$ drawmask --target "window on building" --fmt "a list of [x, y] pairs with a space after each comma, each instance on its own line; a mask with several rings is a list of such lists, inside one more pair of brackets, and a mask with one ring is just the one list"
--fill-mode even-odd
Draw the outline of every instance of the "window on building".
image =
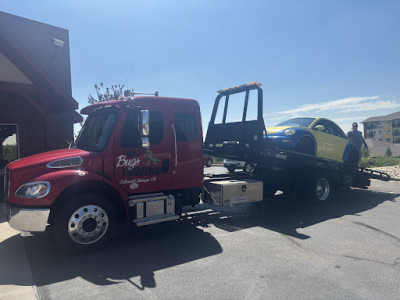
[[390, 121], [386, 121], [386, 125], [390, 125]]
[[378, 122], [378, 126], [381, 127], [382, 127], [382, 122]]
[[386, 130], [386, 134], [390, 134], [390, 130]]
[[6, 164], [19, 158], [18, 144], [17, 125], [0, 124], [0, 169], [3, 169], [6, 165]]
[[386, 142], [390, 143], [391, 139], [390, 138], [386, 138]]

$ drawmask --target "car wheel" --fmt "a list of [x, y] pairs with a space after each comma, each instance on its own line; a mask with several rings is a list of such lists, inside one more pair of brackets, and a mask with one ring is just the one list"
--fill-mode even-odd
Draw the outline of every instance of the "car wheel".
[[315, 150], [314, 143], [308, 138], [302, 138], [298, 143], [296, 147], [296, 151], [302, 153], [310, 155], [314, 155]]
[[234, 172], [236, 168], [234, 167], [227, 167], [227, 170], [231, 173], [233, 173]]
[[54, 227], [54, 233], [57, 240], [62, 246], [71, 250], [79, 251], [94, 248], [104, 243], [112, 238], [116, 232], [117, 224], [116, 212], [112, 204], [105, 198], [96, 194], [85, 194], [87, 195], [78, 196], [61, 205], [56, 213]]
[[207, 168], [208, 167], [211, 167], [212, 165], [212, 160], [210, 159], [208, 159], [206, 163]]
[[254, 164], [252, 163], [245, 163], [245, 165], [243, 169], [244, 172], [249, 173], [253, 173], [254, 171]]
[[356, 151], [352, 150], [347, 157], [345, 164], [351, 167], [355, 167], [358, 166], [359, 156], [356, 152]]

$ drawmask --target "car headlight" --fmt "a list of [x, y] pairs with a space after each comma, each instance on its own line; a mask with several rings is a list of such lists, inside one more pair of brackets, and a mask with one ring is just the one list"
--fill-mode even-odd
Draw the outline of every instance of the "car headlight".
[[294, 135], [296, 132], [296, 130], [294, 129], [288, 129], [284, 131], [285, 135], [290, 136]]
[[23, 198], [42, 198], [48, 195], [48, 194], [50, 190], [50, 183], [46, 181], [39, 181], [41, 182], [36, 182], [28, 183], [23, 185], [18, 188], [15, 194], [16, 197]]

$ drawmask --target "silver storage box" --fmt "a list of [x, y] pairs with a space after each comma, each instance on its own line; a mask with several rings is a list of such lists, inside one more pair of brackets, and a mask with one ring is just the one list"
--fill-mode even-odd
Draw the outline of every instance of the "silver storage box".
[[251, 202], [255, 202], [263, 200], [263, 182], [251, 179], [243, 179], [241, 180], [234, 180], [212, 181], [207, 183], [206, 187], [210, 194], [215, 204], [222, 206], [232, 205], [237, 204]]

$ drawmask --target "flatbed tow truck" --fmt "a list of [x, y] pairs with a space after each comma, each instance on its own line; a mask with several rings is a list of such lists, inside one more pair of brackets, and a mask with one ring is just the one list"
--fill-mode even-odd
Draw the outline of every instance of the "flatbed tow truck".
[[[370, 184], [371, 179], [386, 181], [398, 180], [391, 178], [388, 174], [369, 169], [361, 168], [343, 163], [303, 153], [271, 147], [267, 135], [263, 118], [263, 93], [260, 84], [255, 82], [219, 91], [214, 106], [205, 141], [205, 151], [215, 156], [254, 163], [256, 169], [250, 174], [236, 173], [220, 176], [206, 175], [205, 184], [206, 194], [212, 194], [207, 191], [215, 189], [211, 186], [219, 180], [224, 182], [237, 180], [243, 182], [246, 177], [263, 182], [264, 198], [274, 195], [277, 189], [289, 194], [296, 192], [298, 200], [309, 200], [313, 202], [322, 202], [332, 199], [336, 189], [344, 189], [353, 187], [366, 189]], [[230, 105], [236, 107], [238, 103], [231, 103], [230, 96], [244, 92], [244, 100], [242, 120], [234, 122], [227, 122]], [[257, 102], [257, 118], [253, 120], [247, 120], [247, 114], [252, 93], [253, 102]], [[216, 122], [218, 112], [223, 121]]]
[[[295, 192], [298, 198], [320, 202], [330, 200], [333, 189], [352, 187], [368, 188], [371, 179], [392, 180], [387, 174], [359, 168], [301, 153], [273, 148], [269, 144], [263, 118], [263, 96], [260, 83], [250, 83], [218, 92], [204, 145], [201, 123], [200, 108], [197, 100], [150, 96], [129, 95], [126, 99], [97, 103], [82, 109], [81, 113], [89, 115], [77, 139], [75, 148], [58, 150], [39, 154], [9, 163], [5, 169], [5, 204], [9, 225], [20, 231], [36, 232], [51, 231], [62, 246], [76, 250], [89, 249], [110, 240], [119, 227], [143, 226], [179, 219], [182, 214], [182, 207], [196, 205], [202, 202], [224, 206], [242, 203], [261, 201], [281, 190], [285, 193]], [[238, 172], [224, 175], [204, 175], [203, 162], [204, 151], [218, 157], [257, 163], [253, 173]], [[228, 110], [239, 106], [231, 100], [241, 94], [244, 100], [240, 121], [227, 122]], [[250, 121], [248, 111], [256, 107], [257, 114]], [[221, 120], [217, 121], [217, 116], [220, 111]]]

